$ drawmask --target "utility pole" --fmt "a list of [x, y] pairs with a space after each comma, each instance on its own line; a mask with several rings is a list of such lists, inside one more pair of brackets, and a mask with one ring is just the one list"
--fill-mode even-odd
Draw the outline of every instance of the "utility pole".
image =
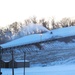
[[24, 50], [24, 75], [25, 75], [25, 64], [26, 52]]
[[14, 75], [14, 54], [12, 49], [12, 75]]
[[1, 68], [1, 64], [2, 54], [1, 56], [2, 52], [2, 48], [0, 46], [0, 75], [2, 75]]

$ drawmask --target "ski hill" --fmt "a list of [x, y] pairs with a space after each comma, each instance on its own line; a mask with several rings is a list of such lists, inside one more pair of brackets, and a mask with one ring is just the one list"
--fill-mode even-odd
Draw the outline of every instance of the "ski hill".
[[[66, 64], [74, 64], [75, 60], [75, 26], [73, 26], [69, 27], [62, 28], [51, 30], [47, 30], [43, 33], [33, 34], [25, 36], [16, 40], [14, 40], [10, 42], [4, 43], [6, 44], [1, 44], [0, 46], [5, 49], [8, 48], [19, 46], [26, 45], [28, 46], [24, 47], [25, 48], [21, 50], [25, 50], [27, 51], [26, 54], [26, 59], [30, 61], [31, 62], [31, 66], [46, 66], [51, 65]], [[22, 54], [19, 50], [18, 52], [18, 49], [15, 49], [15, 54], [16, 52], [15, 59], [18, 58], [16, 59], [23, 59], [23, 52]], [[42, 48], [41, 50], [37, 49], [39, 48], [37, 47], [33, 44], [37, 44], [36, 43], [40, 45]], [[42, 30], [44, 30], [44, 27], [42, 27]], [[8, 58], [12, 55], [7, 55], [9, 56]], [[3, 59], [5, 59], [4, 57]]]
[[[13, 41], [3, 44], [0, 45], [2, 48], [5, 48], [17, 46], [29, 44], [41, 42], [49, 40], [52, 40], [62, 38], [68, 37], [75, 36], [75, 26], [70, 27], [62, 28], [51, 30], [50, 31], [45, 28], [43, 26], [41, 27], [42, 31], [46, 31], [44, 33], [34, 34], [26, 36], [23, 37]], [[34, 30], [33, 24], [31, 28], [30, 26], [31, 29], [33, 27]], [[38, 26], [38, 25], [37, 24], [37, 26]], [[27, 29], [28, 29], [28, 28], [27, 27]], [[67, 40], [67, 39], [66, 38], [66, 40]], [[73, 39], [73, 41], [74, 41], [74, 40]], [[14, 44], [14, 42], [15, 42], [15, 43]]]

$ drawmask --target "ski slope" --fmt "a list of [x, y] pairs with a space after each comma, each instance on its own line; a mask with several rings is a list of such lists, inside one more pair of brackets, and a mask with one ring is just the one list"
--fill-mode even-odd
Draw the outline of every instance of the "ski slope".
[[[75, 65], [58, 65], [60, 66], [56, 65], [58, 66], [54, 66], [42, 67], [36, 67], [26, 68], [25, 71], [25, 75], [75, 75]], [[23, 75], [24, 71], [24, 68], [18, 68], [14, 70], [14, 75]], [[2, 69], [2, 75], [12, 75], [12, 69]]]
[[[71, 49], [75, 47], [75, 42], [68, 43], [60, 42], [60, 44], [57, 40], [56, 42], [48, 43], [50, 44], [46, 43], [45, 43], [44, 47], [49, 49], [50, 47], [50, 49], [53, 48], [55, 49], [53, 50], [54, 49], [47, 51], [45, 50], [42, 54], [42, 51], [38, 52], [37, 55], [38, 53], [37, 57], [35, 59], [38, 57], [39, 59], [40, 57], [44, 60], [47, 61], [45, 60], [46, 58], [46, 57], [53, 60], [53, 59], [54, 56], [56, 60], [57, 57], [57, 60], [55, 62], [53, 61], [53, 64], [57, 64], [53, 66], [47, 65], [44, 67], [40, 67], [38, 62], [37, 66], [39, 67], [35, 67], [37, 65], [32, 66], [34, 67], [27, 68], [25, 70], [25, 74], [28, 75], [75, 75], [75, 63], [74, 65], [75, 61], [75, 56], [74, 58], [75, 54], [75, 50], [69, 50], [67, 49], [67, 50], [64, 48], [68, 48], [70, 49], [71, 47]], [[13, 41], [3, 44], [0, 45], [1, 47], [5, 48], [17, 46], [23, 45], [30, 44], [43, 41], [50, 40], [58, 38], [66, 37], [71, 36], [75, 36], [75, 26], [73, 26], [71, 27], [61, 28], [45, 32], [46, 33], [38, 34], [34, 34], [26, 36], [23, 37]], [[11, 68], [9, 69], [2, 68], [2, 75], [12, 75], [12, 70]], [[24, 68], [15, 68], [15, 73], [14, 71], [15, 75], [23, 75], [24, 71]], [[66, 62], [70, 64], [61, 65], [57, 63], [62, 63], [62, 61], [66, 63]], [[35, 54], [32, 52], [34, 56], [34, 58], [36, 54]], [[41, 56], [39, 57], [38, 56], [39, 54]], [[59, 57], [61, 60], [58, 60]], [[62, 50], [60, 49], [61, 47], [62, 49]], [[60, 47], [57, 46], [59, 45]], [[57, 47], [57, 50], [55, 50], [56, 49]], [[49, 51], [50, 51], [50, 55], [49, 52]], [[51, 54], [52, 51], [52, 56]], [[52, 35], [51, 33], [52, 31]]]
[[[3, 48], [13, 47], [23, 45], [29, 44], [36, 43], [48, 40], [50, 40], [58, 38], [66, 37], [71, 36], [75, 36], [75, 26], [71, 26], [73, 27], [69, 27], [56, 29], [49, 31], [48, 31], [44, 33], [38, 34], [34, 34], [26, 36], [23, 37], [16, 40], [14, 40], [10, 42], [4, 43], [6, 44], [1, 44], [0, 46]], [[52, 31], [52, 35], [51, 33]]]

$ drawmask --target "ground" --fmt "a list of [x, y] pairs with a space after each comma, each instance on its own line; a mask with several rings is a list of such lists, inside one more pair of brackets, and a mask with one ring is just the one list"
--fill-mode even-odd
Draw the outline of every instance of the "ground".
[[[54, 66], [42, 67], [36, 67], [26, 68], [25, 71], [25, 75], [75, 75], [75, 65], [58, 65], [60, 66], [56, 65], [58, 66]], [[24, 75], [24, 68], [16, 68], [18, 69], [14, 69], [14, 75]], [[2, 69], [2, 75], [12, 75], [12, 69]]]

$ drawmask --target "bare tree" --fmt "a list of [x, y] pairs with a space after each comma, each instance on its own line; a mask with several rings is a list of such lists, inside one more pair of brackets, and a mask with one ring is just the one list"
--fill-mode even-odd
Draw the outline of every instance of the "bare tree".
[[31, 22], [35, 24], [37, 23], [37, 20], [35, 16], [31, 18], [30, 17]]
[[71, 19], [69, 18], [63, 18], [60, 22], [62, 26], [63, 27], [67, 27], [71, 25]]
[[52, 18], [51, 23], [51, 24], [54, 30], [56, 27], [55, 26], [55, 22], [54, 18]]

